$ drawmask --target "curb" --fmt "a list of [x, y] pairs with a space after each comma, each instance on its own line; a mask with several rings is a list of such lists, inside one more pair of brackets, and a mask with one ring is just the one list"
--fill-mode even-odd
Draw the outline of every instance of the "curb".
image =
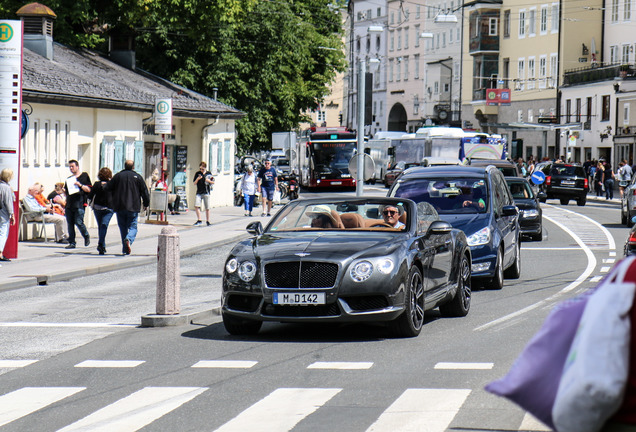
[[221, 313], [221, 307], [219, 306], [210, 310], [172, 315], [167, 315], [149, 314], [141, 317], [141, 328], [158, 327], [165, 327], [180, 326], [194, 323], [194, 321], [207, 320], [220, 317]]

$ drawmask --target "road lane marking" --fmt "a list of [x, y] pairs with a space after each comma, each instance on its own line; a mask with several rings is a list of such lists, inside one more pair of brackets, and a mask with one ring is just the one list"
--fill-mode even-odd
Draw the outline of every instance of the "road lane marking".
[[79, 363], [73, 367], [80, 368], [134, 368], [146, 362], [144, 361], [122, 360], [86, 360]]
[[0, 327], [42, 327], [81, 328], [132, 328], [139, 327], [139, 324], [127, 324], [105, 323], [51, 323], [29, 322], [14, 322], [4, 323], [0, 322]]
[[612, 251], [610, 253], [609, 251], [609, 256], [614, 257], [616, 256], [616, 252]]
[[7, 394], [0, 396], [0, 427], [22, 417], [32, 413], [58, 401], [73, 395], [85, 389], [85, 387], [25, 387]]
[[[585, 215], [566, 209], [562, 207], [558, 207], [559, 210], [569, 213], [573, 215], [579, 216], [585, 219], [597, 227], [605, 236], [607, 240], [608, 244], [608, 249], [611, 251], [616, 249], [616, 244], [614, 239], [608, 229], [601, 224]], [[593, 234], [597, 232], [593, 230], [586, 230], [586, 233]]]
[[227, 360], [203, 360], [194, 364], [191, 368], [250, 368], [254, 366], [259, 362], [255, 361], [249, 361]]
[[599, 271], [602, 273], [606, 273], [612, 268], [609, 266], [604, 266], [602, 267], [601, 267]]
[[493, 368], [494, 363], [466, 363], [444, 362], [438, 362], [434, 367], [434, 369], [453, 370], [488, 370]]
[[543, 251], [550, 250], [548, 251], [561, 250], [568, 250], [579, 251], [582, 249], [579, 247], [553, 247], [555, 248], [549, 247], [529, 247], [523, 246], [522, 245], [521, 250], [534, 250]]
[[593, 252], [572, 230], [548, 216], [544, 214], [543, 217], [559, 227], [572, 237], [581, 248], [586, 255], [588, 261], [586, 269], [577, 277], [577, 279], [556, 293], [540, 301], [514, 312], [484, 324], [475, 328], [474, 331], [478, 331], [485, 330], [494, 326], [515, 318], [533, 310], [546, 305], [558, 299], [561, 295], [572, 291], [587, 279], [593, 271], [596, 266], [597, 262]]
[[604, 259], [602, 260], [603, 264], [611, 264], [615, 263], [616, 260], [611, 258], [607, 259]]
[[0, 360], [0, 368], [18, 368], [25, 367], [38, 361], [39, 360]]
[[288, 432], [303, 419], [314, 412], [342, 390], [338, 388], [279, 388], [262, 399], [219, 428], [216, 432]]
[[139, 430], [157, 419], [170, 412], [204, 392], [208, 388], [198, 387], [145, 387], [145, 388], [115, 402], [58, 431], [59, 432], [81, 431], [102, 432], [131, 432]]
[[408, 389], [392, 404], [386, 409], [376, 421], [368, 428], [366, 432], [390, 432], [411, 431], [444, 432], [448, 427], [470, 393], [471, 389]]
[[600, 282], [598, 281], [602, 280], [603, 276], [595, 276], [590, 279], [590, 282]]
[[553, 430], [547, 426], [540, 421], [530, 413], [526, 413], [519, 428], [520, 431], [526, 431], [549, 432]]
[[307, 367], [307, 369], [329, 369], [350, 370], [354, 370], [369, 369], [373, 366], [373, 362], [315, 362]]

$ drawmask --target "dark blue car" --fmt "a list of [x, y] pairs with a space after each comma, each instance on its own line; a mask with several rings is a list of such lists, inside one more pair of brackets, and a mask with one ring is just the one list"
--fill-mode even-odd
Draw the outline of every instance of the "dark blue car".
[[445, 166], [440, 167], [412, 168], [404, 172], [397, 180], [389, 192], [388, 196], [406, 198], [417, 202], [428, 201], [437, 211], [440, 218], [466, 234], [472, 254], [472, 277], [482, 279], [486, 286], [493, 289], [502, 289], [505, 277], [514, 279], [519, 278], [521, 266], [520, 259], [520, 231], [518, 219], [518, 211], [504, 177], [496, 167]]

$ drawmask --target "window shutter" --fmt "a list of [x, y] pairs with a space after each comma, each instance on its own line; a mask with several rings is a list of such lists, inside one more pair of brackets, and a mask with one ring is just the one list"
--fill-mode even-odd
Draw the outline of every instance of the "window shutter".
[[144, 173], [144, 141], [134, 141], [134, 157], [135, 171], [143, 175]]
[[124, 140], [114, 140], [114, 153], [113, 172], [116, 173], [123, 170], [124, 164]]

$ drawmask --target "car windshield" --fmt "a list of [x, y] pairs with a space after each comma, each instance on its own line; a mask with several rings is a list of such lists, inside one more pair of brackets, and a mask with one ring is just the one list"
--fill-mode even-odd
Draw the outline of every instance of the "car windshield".
[[575, 176], [582, 172], [582, 168], [580, 167], [568, 165], [554, 165], [550, 171], [551, 176], [557, 175], [568, 176]]
[[489, 205], [488, 189], [484, 179], [476, 177], [463, 178], [459, 177], [450, 178], [423, 178], [399, 183], [392, 196], [411, 199], [417, 203], [424, 202], [430, 203], [439, 214], [482, 213], [487, 213]]
[[519, 181], [507, 181], [508, 185], [510, 189], [512, 196], [516, 199], [534, 199], [534, 194], [531, 187], [527, 182]]
[[336, 201], [322, 200], [318, 202], [314, 200], [308, 201], [295, 201], [282, 209], [267, 227], [267, 232], [318, 230], [342, 230], [383, 231], [396, 232], [406, 230], [409, 223], [408, 204], [401, 202], [392, 202], [380, 198], [372, 199], [345, 201]]

